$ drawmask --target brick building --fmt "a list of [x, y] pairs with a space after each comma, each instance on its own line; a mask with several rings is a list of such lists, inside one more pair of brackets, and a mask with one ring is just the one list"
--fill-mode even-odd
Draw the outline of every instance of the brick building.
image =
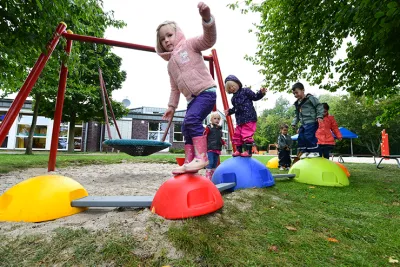
[[[123, 139], [138, 139], [161, 140], [168, 123], [167, 121], [161, 120], [166, 108], [143, 107], [131, 109], [126, 117], [117, 120], [118, 127]], [[102, 141], [109, 139], [109, 135], [105, 126], [97, 122], [82, 122], [76, 124], [74, 131], [75, 135], [74, 142], [75, 151], [94, 152], [103, 150]], [[26, 100], [24, 105], [9, 131], [8, 135], [5, 140], [0, 146], [0, 150], [25, 150], [27, 143], [27, 139], [32, 119], [32, 101]], [[33, 141], [33, 150], [50, 150], [51, 137], [53, 126], [53, 121], [40, 115], [37, 120]], [[174, 118], [167, 136], [166, 140], [172, 144], [171, 149], [183, 149], [184, 145], [184, 139], [181, 131], [181, 127], [185, 114], [186, 110], [180, 110], [175, 112]], [[61, 123], [60, 128], [58, 150], [63, 151], [68, 149], [68, 145], [69, 123]], [[13, 99], [0, 99], [0, 124], [12, 103]], [[223, 132], [225, 141], [229, 144], [228, 128], [224, 114], [220, 113], [222, 120]], [[114, 140], [119, 138], [115, 127], [111, 124], [111, 136]], [[208, 118], [204, 123], [208, 123]]]

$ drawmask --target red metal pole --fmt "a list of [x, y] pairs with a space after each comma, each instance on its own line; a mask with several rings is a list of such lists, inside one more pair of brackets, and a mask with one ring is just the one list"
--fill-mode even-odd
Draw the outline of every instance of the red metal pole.
[[42, 71], [44, 67], [55, 48], [59, 40], [61, 35], [65, 30], [67, 26], [65, 23], [60, 23], [57, 27], [55, 33], [54, 31], [53, 37], [47, 45], [46, 47], [47, 49], [46, 54], [42, 53], [39, 57], [24, 83], [13, 102], [4, 119], [0, 127], [0, 145], [4, 141], [12, 125], [19, 113], [26, 99], [31, 91]]
[[102, 85], [102, 89], [104, 93], [105, 97], [107, 101], [108, 106], [110, 110], [111, 115], [115, 125], [115, 127], [117, 131], [119, 138], [122, 139], [117, 123], [114, 112], [113, 111], [112, 105], [107, 92], [106, 89], [105, 83], [103, 77], [101, 73]]
[[[209, 67], [210, 73], [213, 79], [215, 79], [214, 70], [214, 64], [212, 60], [210, 60], [209, 63]], [[213, 112], [217, 111], [217, 107], [215, 103], [213, 110]]]
[[[155, 48], [154, 47], [136, 44], [118, 41], [95, 37], [68, 33], [64, 32], [62, 35], [67, 39], [72, 40], [84, 42], [88, 42], [93, 43], [110, 45], [118, 47], [126, 48], [144, 51], [151, 52], [155, 52]], [[212, 60], [212, 56], [203, 56], [204, 60], [208, 61]]]
[[[212, 53], [213, 61], [215, 65], [215, 69], [217, 76], [219, 86], [223, 103], [224, 109], [225, 110], [229, 109], [229, 106], [225, 90], [224, 91], [225, 88], [219, 63], [216, 50], [212, 48]], [[234, 130], [231, 116], [227, 116], [226, 119], [227, 119], [228, 129], [231, 142], [233, 140], [233, 136]], [[232, 145], [235, 150], [236, 150], [236, 146]]]
[[98, 72], [99, 71], [100, 89], [101, 96], [102, 100], [104, 114], [107, 130], [109, 139], [112, 139], [110, 126], [108, 118], [107, 110], [106, 105], [104, 92], [103, 88], [104, 84], [103, 81], [104, 81], [102, 76], [102, 72], [99, 66]]
[[215, 74], [214, 71], [214, 63], [211, 59], [209, 62], [209, 65], [210, 73], [213, 79], [215, 79], [215, 75], [213, 74]]
[[[67, 81], [68, 73], [68, 68], [66, 62], [62, 62], [60, 71], [60, 75], [58, 91], [56, 102], [53, 126], [51, 144], [48, 165], [48, 171], [54, 171], [56, 163], [56, 157], [58, 148], [59, 134], [61, 121], [62, 117], [62, 113]], [[65, 49], [67, 56], [69, 56], [72, 48], [72, 41], [67, 39], [67, 43]]]

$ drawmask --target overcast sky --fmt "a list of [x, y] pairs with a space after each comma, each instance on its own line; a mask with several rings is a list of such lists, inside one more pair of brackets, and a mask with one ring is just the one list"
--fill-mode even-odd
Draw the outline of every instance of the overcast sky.
[[[108, 28], [105, 34], [105, 38], [115, 40], [150, 46], [155, 46], [156, 38], [156, 27], [165, 20], [173, 20], [178, 23], [187, 38], [194, 37], [202, 34], [201, 18], [198, 12], [197, 5], [199, 1], [195, 0], [150, 0], [142, 1], [120, 0], [104, 0], [104, 11], [114, 10], [114, 18], [127, 22], [127, 26], [122, 29]], [[263, 78], [258, 72], [259, 67], [253, 65], [244, 59], [245, 54], [254, 55], [257, 47], [257, 40], [255, 34], [247, 32], [253, 27], [253, 23], [259, 23], [259, 15], [254, 13], [244, 15], [238, 10], [231, 10], [227, 6], [232, 0], [215, 0], [204, 3], [210, 6], [211, 12], [215, 17], [217, 30], [217, 42], [214, 47], [217, 52], [223, 78], [231, 74], [236, 75], [244, 85], [252, 85], [253, 91], [258, 89]], [[113, 48], [113, 52], [122, 58], [122, 70], [127, 71], [127, 80], [123, 83], [122, 89], [114, 91], [112, 97], [119, 102], [128, 97], [131, 103], [130, 108], [145, 106], [156, 107], [167, 107], [170, 91], [169, 77], [167, 71], [167, 62], [154, 53], [121, 48]], [[294, 96], [284, 93], [278, 93], [268, 92], [262, 101], [255, 102], [258, 113], [264, 109], [273, 107], [277, 98], [282, 95], [291, 102], [295, 101]], [[307, 92], [318, 96], [327, 92], [308, 85], [307, 81], [300, 81], [305, 84]], [[181, 95], [178, 109], [186, 109], [186, 99]], [[223, 110], [220, 94], [218, 89], [217, 108]], [[211, 55], [211, 50], [203, 51], [203, 55]], [[231, 106], [230, 100], [231, 96], [227, 95]]]
[[[201, 18], [198, 12], [197, 5], [199, 1], [195, 0], [155, 0], [139, 1], [117, 0], [104, 0], [104, 11], [113, 10], [115, 18], [126, 22], [127, 26], [122, 29], [107, 29], [105, 38], [145, 45], [155, 46], [156, 36], [155, 30], [160, 23], [166, 20], [173, 20], [177, 22], [187, 38], [202, 34]], [[245, 85], [253, 85], [253, 90], [258, 89], [263, 78], [258, 72], [259, 68], [244, 59], [245, 54], [254, 55], [256, 51], [257, 41], [254, 33], [248, 33], [249, 29], [253, 28], [252, 23], [259, 23], [259, 18], [258, 14], [251, 13], [244, 15], [237, 10], [232, 10], [225, 6], [232, 1], [218, 1], [204, 2], [210, 6], [211, 12], [215, 17], [217, 29], [217, 42], [214, 47], [217, 52], [223, 77], [234, 73]], [[127, 97], [131, 102], [130, 108], [143, 106], [162, 107], [167, 107], [170, 90], [167, 68], [167, 62], [154, 53], [133, 50], [121, 48], [114, 48], [113, 52], [123, 58], [122, 69], [127, 72], [127, 78], [120, 90], [113, 92], [113, 98], [120, 101]], [[266, 97], [269, 100], [257, 102], [257, 109], [260, 113], [263, 109], [273, 107], [276, 99], [280, 95], [269, 92]], [[319, 95], [325, 92], [309, 86], [307, 92]], [[179, 109], [186, 109], [186, 101], [181, 94]], [[223, 110], [221, 99], [218, 93], [218, 109]], [[294, 97], [288, 94], [282, 94], [294, 103]], [[208, 50], [203, 52], [203, 55], [208, 55], [212, 52]]]

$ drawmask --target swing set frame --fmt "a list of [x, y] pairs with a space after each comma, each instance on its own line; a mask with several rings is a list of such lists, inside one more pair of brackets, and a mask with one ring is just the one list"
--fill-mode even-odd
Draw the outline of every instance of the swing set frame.
[[[0, 145], [4, 141], [11, 127], [18, 115], [24, 103], [38, 79], [46, 64], [58, 43], [61, 37], [66, 39], [65, 53], [69, 56], [72, 48], [72, 41], [76, 41], [107, 45], [150, 52], [156, 52], [154, 47], [95, 37], [75, 34], [71, 31], [67, 29], [67, 24], [60, 22], [46, 46], [46, 51], [42, 52], [31, 70], [19, 91], [5, 117], [0, 127]], [[55, 167], [58, 148], [58, 139], [67, 81], [68, 72], [68, 68], [64, 61], [61, 64], [57, 97], [55, 106], [54, 123], [52, 134], [50, 151], [48, 165], [48, 171], [54, 171]], [[215, 80], [214, 69], [217, 75], [217, 79], [221, 94], [224, 110], [229, 108], [227, 97], [224, 89], [224, 85], [216, 50], [212, 49], [212, 56], [203, 56], [205, 61], [209, 61], [209, 68], [211, 75]], [[227, 116], [228, 131], [231, 141], [234, 129], [231, 117]]]

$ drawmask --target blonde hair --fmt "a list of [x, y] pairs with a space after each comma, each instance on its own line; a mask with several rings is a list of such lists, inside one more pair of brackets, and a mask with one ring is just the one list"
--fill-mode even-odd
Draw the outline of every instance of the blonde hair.
[[165, 21], [159, 25], [156, 30], [157, 35], [156, 38], [157, 39], [156, 50], [158, 52], [167, 52], [162, 45], [160, 39], [159, 32], [162, 27], [165, 26], [169, 25], [170, 26], [176, 31], [177, 26], [176, 22], [172, 21]]
[[229, 93], [228, 89], [229, 89], [230, 86], [234, 85], [238, 85], [239, 86], [236, 82], [232, 81], [227, 81], [225, 85], [225, 91]]
[[222, 119], [220, 115], [216, 110], [214, 113], [213, 111], [210, 115], [210, 121], [211, 127], [214, 127], [212, 119], [213, 121], [213, 118], [219, 118], [220, 120]]
[[216, 111], [214, 112], [212, 112], [210, 118], [210, 120], [217, 117], [221, 119], [221, 118], [220, 114]]

